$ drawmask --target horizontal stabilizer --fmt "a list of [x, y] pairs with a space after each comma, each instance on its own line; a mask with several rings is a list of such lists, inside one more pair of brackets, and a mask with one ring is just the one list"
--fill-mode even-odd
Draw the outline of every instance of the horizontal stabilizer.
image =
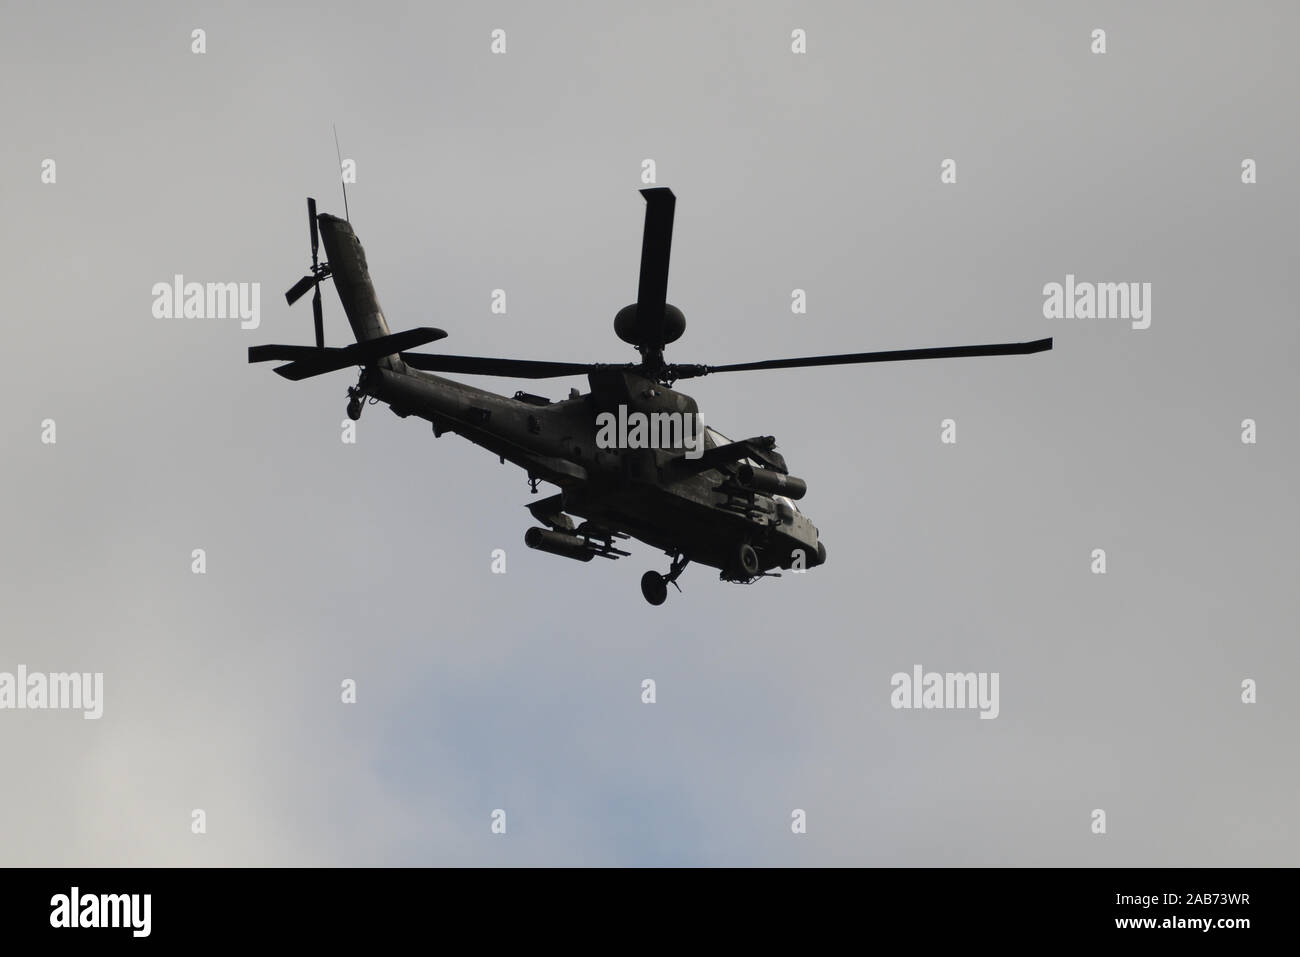
[[249, 362], [252, 363], [275, 360], [288, 361], [297, 361], [320, 357], [324, 354], [339, 352], [341, 349], [325, 349], [312, 346], [272, 344], [249, 347]]
[[274, 369], [277, 374], [294, 381], [358, 365], [363, 365], [408, 349], [412, 349], [446, 337], [446, 332], [437, 328], [423, 327], [363, 341], [341, 348], [321, 348], [291, 345], [268, 345], [249, 347], [249, 363], [273, 360], [287, 360], [291, 363]]

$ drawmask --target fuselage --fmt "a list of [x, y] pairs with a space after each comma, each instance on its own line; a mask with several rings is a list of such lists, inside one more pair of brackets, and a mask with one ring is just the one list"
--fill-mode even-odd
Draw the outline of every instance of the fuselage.
[[[415, 416], [431, 422], [434, 434], [455, 433], [525, 470], [530, 478], [559, 486], [560, 494], [534, 504], [533, 515], [555, 528], [565, 527], [565, 513], [585, 519], [587, 533], [597, 537], [623, 532], [661, 550], [727, 571], [733, 567], [737, 548], [745, 542], [757, 551], [761, 569], [812, 567], [826, 560], [817, 530], [789, 499], [744, 487], [738, 479], [741, 466], [784, 469], [784, 461], [773, 451], [761, 463], [746, 456], [727, 457], [709, 465], [680, 447], [634, 448], [604, 441], [598, 421], [602, 413], [691, 416], [698, 423], [698, 407], [691, 397], [629, 370], [615, 367], [589, 373], [590, 392], [553, 402], [521, 392], [512, 398], [409, 367], [396, 353], [367, 366], [359, 384], [364, 393], [385, 402], [399, 417]], [[317, 220], [337, 290], [358, 342], [390, 334], [373, 286], [361, 244], [347, 221], [323, 213]], [[719, 434], [704, 432], [704, 452], [727, 444]]]

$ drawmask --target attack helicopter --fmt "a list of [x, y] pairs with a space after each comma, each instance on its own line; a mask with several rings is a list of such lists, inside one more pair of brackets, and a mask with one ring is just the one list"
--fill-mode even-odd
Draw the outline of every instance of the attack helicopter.
[[[1030, 354], [1052, 349], [1052, 338], [1025, 342], [843, 354], [716, 365], [681, 364], [665, 360], [665, 347], [681, 338], [687, 324], [681, 310], [666, 301], [675, 201], [671, 189], [656, 187], [640, 190], [646, 203], [637, 300], [614, 315], [614, 332], [640, 354], [638, 362], [601, 364], [439, 354], [412, 351], [447, 337], [445, 330], [426, 327], [391, 333], [379, 304], [362, 245], [348, 219], [317, 211], [315, 199], [307, 199], [311, 256], [310, 270], [285, 293], [291, 306], [311, 290], [316, 345], [262, 345], [249, 348], [249, 362], [283, 361], [274, 371], [291, 382], [355, 366], [360, 369], [357, 384], [347, 389], [349, 418], [358, 420], [366, 403], [384, 402], [397, 415], [429, 421], [435, 437], [453, 433], [524, 469], [533, 494], [544, 481], [560, 490], [526, 506], [539, 525], [526, 529], [528, 547], [580, 562], [629, 556], [621, 546], [631, 537], [670, 556], [667, 572], [647, 571], [641, 578], [642, 595], [652, 605], [661, 605], [689, 563], [716, 568], [722, 581], [748, 584], [786, 570], [803, 571], [826, 563], [828, 553], [817, 528], [795, 503], [807, 493], [807, 483], [790, 472], [771, 435], [732, 440], [700, 424], [696, 401], [673, 386], [682, 380], [720, 373], [941, 358]], [[537, 379], [585, 375], [591, 390], [557, 401], [518, 390], [510, 398], [450, 379], [441, 374]], [[320, 285], [332, 278], [356, 341], [344, 347], [325, 347]]]

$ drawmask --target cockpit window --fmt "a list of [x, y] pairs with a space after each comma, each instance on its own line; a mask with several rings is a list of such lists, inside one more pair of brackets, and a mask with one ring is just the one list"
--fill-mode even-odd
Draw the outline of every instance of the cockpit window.
[[[706, 426], [706, 432], [713, 441], [715, 447], [729, 444], [733, 441], [716, 430]], [[747, 464], [756, 468], [762, 468], [761, 463], [758, 463], [749, 458], [736, 460], [743, 464]]]

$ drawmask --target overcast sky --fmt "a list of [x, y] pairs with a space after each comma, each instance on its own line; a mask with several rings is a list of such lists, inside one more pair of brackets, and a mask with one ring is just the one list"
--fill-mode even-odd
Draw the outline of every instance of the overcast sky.
[[[104, 672], [104, 714], [0, 710], [0, 863], [30, 865], [452, 864], [1295, 865], [1299, 850], [1296, 429], [1297, 9], [1293, 4], [498, 3], [85, 6], [74, 18], [47, 4], [6, 4], [0, 38], [7, 404], [0, 560], [0, 670]], [[583, 565], [524, 548], [526, 476], [462, 440], [369, 406], [351, 446], [340, 441], [350, 371], [292, 384], [245, 360], [250, 344], [311, 342], [310, 306], [282, 299], [308, 263], [304, 197], [342, 214], [331, 122], [358, 172], [348, 200], [391, 329], [446, 328], [434, 351], [576, 361], [630, 361], [611, 320], [637, 293], [643, 159], [678, 196], [669, 295], [690, 324], [669, 359], [716, 364], [786, 356], [1056, 338], [1045, 354], [742, 374], [685, 382], [707, 423], [732, 436], [775, 434], [830, 553], [826, 567], [742, 587], [691, 566], [662, 608], [642, 601], [638, 578], [669, 559], [640, 544], [629, 559]], [[914, 667], [1000, 674], [1000, 715], [892, 709], [890, 678]], [[261, 324], [153, 317], [151, 287], [178, 274], [189, 281], [261, 283]], [[1078, 280], [1152, 283], [1150, 329], [1113, 319], [1045, 319], [1043, 285]], [[580, 379], [475, 384], [564, 396]], [[350, 341], [338, 297], [325, 290], [327, 342]], [[807, 290], [807, 315], [791, 314], [792, 289]], [[507, 291], [507, 315], [489, 312], [494, 288]], [[1090, 53], [1092, 29], [1105, 28], [1107, 53]], [[1258, 703], [1241, 703], [1243, 680], [1258, 681]], [[807, 54], [791, 53], [792, 30], [807, 31]], [[1241, 183], [1243, 159], [1256, 160], [1258, 183]]]

